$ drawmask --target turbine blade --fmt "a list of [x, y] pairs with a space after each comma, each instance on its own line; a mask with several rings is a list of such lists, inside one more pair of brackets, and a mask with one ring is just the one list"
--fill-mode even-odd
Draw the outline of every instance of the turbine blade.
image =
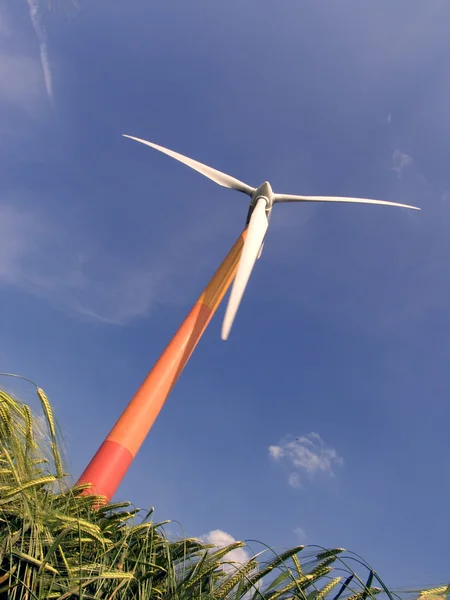
[[263, 249], [264, 245], [265, 242], [263, 241], [260, 248], [257, 256], [257, 260], [259, 260], [262, 254]]
[[220, 185], [232, 189], [245, 193], [251, 196], [254, 190], [255, 189], [245, 183], [244, 183], [233, 177], [201, 163], [195, 160], [173, 151], [148, 141], [129, 135], [123, 134], [123, 136], [149, 146], [177, 160], [193, 169]]
[[266, 214], [266, 201], [262, 198], [258, 200], [250, 219], [247, 236], [239, 263], [237, 273], [233, 284], [223, 323], [221, 336], [223, 340], [227, 340], [234, 320], [242, 298], [248, 282], [263, 241], [268, 227], [268, 220]]
[[[261, 245], [257, 256], [257, 260], [259, 260], [261, 257], [263, 250], [265, 242], [265, 237], [264, 237]], [[270, 221], [272, 212], [271, 210], [268, 214], [266, 213], [268, 224], [270, 224]]]
[[274, 202], [331, 202], [352, 203], [373, 204], [393, 206], [417, 210], [422, 210], [419, 208], [414, 206], [392, 202], [379, 200], [367, 199], [361, 198], [339, 197], [313, 196], [304, 196], [281, 194], [274, 194]]

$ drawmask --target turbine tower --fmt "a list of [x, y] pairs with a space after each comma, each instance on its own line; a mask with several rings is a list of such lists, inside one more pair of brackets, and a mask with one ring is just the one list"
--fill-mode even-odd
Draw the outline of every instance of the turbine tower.
[[228, 289], [234, 280], [222, 327], [222, 339], [227, 339], [251, 274], [256, 261], [261, 255], [274, 204], [288, 202], [337, 202], [385, 205], [420, 210], [414, 206], [378, 200], [346, 197], [306, 196], [274, 193], [268, 181], [255, 188], [233, 177], [169, 149], [136, 137], [124, 135], [129, 138], [151, 147], [179, 161], [220, 185], [243, 193], [251, 198], [245, 228], [178, 330], [108, 435], [79, 479], [78, 484], [90, 484], [82, 493], [102, 495], [107, 501], [111, 499], [157, 417], [167, 398]]

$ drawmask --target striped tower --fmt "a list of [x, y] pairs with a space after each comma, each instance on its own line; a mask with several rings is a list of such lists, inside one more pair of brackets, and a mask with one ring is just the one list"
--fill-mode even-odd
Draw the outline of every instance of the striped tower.
[[167, 398], [224, 296], [232, 282], [235, 275], [247, 233], [245, 228], [203, 292], [120, 417], [79, 479], [78, 484], [90, 484], [89, 488], [83, 491], [84, 494], [97, 494], [105, 497], [108, 501], [112, 499], [121, 481], [155, 421]]

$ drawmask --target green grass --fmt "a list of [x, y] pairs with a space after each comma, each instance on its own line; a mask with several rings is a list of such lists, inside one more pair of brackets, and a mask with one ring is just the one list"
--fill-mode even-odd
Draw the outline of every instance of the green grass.
[[[72, 487], [65, 470], [51, 405], [42, 389], [36, 388], [44, 416], [38, 419], [26, 405], [0, 389], [0, 438], [2, 442], [0, 454], [0, 600], [64, 599], [71, 598], [116, 600], [135, 599], [186, 599], [236, 600], [241, 599], [366, 600], [381, 594], [391, 599], [400, 596], [388, 590], [375, 571], [358, 556], [340, 549], [326, 549], [310, 546], [300, 546], [279, 553], [259, 543], [261, 550], [244, 564], [227, 562], [228, 551], [245, 545], [243, 541], [221, 549], [192, 538], [173, 539], [165, 534], [162, 523], [153, 522], [153, 511], [142, 511], [127, 503], [104, 505], [97, 511], [99, 497], [79, 495], [82, 487]], [[443, 587], [428, 591], [430, 597], [444, 598], [450, 589]], [[406, 594], [417, 597], [419, 592]]]

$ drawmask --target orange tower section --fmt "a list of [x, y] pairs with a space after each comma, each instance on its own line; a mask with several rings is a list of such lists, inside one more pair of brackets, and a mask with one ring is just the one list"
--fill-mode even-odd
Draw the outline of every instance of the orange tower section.
[[111, 500], [163, 406], [169, 394], [188, 361], [235, 276], [247, 232], [246, 228], [242, 233], [169, 343], [104, 441], [79, 479], [78, 484], [90, 484], [89, 488], [83, 491], [84, 494], [97, 494]]

